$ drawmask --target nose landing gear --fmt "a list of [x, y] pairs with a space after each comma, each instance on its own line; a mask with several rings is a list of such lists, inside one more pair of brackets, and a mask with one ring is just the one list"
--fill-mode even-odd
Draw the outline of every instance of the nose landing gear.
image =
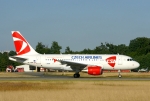
[[121, 78], [122, 77], [121, 72], [121, 70], [118, 70], [118, 77]]

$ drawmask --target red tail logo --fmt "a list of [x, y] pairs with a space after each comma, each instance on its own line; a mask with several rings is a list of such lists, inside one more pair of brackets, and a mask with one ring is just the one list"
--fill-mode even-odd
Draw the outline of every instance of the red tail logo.
[[108, 58], [107, 57], [106, 62], [112, 67], [114, 67], [116, 63], [116, 56], [113, 56]]
[[26, 42], [25, 38], [22, 37], [24, 36], [19, 35], [21, 34], [17, 32], [13, 32], [12, 37], [13, 35], [14, 43], [16, 50], [17, 54], [20, 55], [30, 52], [30, 48], [27, 41]]

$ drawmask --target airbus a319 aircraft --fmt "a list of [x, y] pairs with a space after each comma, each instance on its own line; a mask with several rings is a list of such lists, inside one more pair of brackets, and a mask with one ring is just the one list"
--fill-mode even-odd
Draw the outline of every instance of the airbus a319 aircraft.
[[122, 70], [126, 70], [138, 68], [140, 64], [132, 59], [131, 57], [123, 55], [115, 54], [40, 54], [36, 52], [21, 34], [19, 31], [12, 31], [12, 35], [16, 51], [17, 54], [18, 55], [9, 57], [10, 60], [33, 66], [47, 68], [47, 69], [62, 70], [73, 71], [76, 73], [72, 76], [75, 78], [79, 78], [80, 76], [79, 72], [84, 71], [91, 75], [102, 75], [104, 69], [105, 70], [118, 70], [118, 77], [122, 77], [120, 71]]

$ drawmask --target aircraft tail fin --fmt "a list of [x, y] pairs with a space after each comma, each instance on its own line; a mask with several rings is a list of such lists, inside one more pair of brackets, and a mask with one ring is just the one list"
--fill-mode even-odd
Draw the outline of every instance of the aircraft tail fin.
[[19, 31], [12, 31], [12, 35], [14, 43], [14, 44], [16, 51], [17, 55], [31, 55], [40, 54], [36, 52], [26, 40], [21, 34]]

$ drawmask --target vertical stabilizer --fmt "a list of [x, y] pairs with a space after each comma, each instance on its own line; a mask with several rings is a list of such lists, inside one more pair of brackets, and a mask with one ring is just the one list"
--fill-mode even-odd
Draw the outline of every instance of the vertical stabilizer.
[[33, 55], [38, 54], [30, 45], [26, 40], [21, 34], [19, 31], [12, 31], [12, 35], [15, 47], [17, 55]]

